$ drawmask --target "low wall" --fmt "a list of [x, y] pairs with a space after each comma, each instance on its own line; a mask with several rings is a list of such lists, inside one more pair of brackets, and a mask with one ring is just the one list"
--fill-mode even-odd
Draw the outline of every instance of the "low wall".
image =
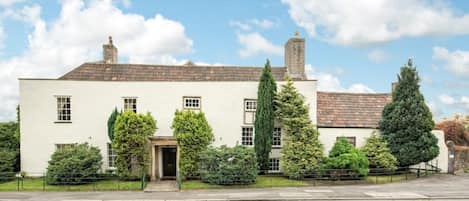
[[455, 160], [454, 165], [454, 170], [457, 171], [463, 170], [465, 169], [469, 169], [469, 147], [467, 146], [456, 146], [458, 145], [454, 146], [454, 156]]

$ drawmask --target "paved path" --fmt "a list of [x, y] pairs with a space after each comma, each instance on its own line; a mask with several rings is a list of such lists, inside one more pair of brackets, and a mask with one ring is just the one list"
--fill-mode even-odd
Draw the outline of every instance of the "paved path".
[[221, 200], [443, 200], [447, 201], [452, 200], [469, 200], [469, 174], [455, 176], [451, 175], [439, 175], [401, 183], [397, 183], [377, 185], [358, 185], [322, 187], [280, 188], [250, 189], [208, 190], [196, 190], [177, 192], [159, 192], [155, 193], [133, 192], [4, 192], [0, 192], [0, 201], [17, 201], [22, 200], [33, 201], [102, 201], [133, 200], [146, 201], [169, 200], [208, 200], [212, 201]]

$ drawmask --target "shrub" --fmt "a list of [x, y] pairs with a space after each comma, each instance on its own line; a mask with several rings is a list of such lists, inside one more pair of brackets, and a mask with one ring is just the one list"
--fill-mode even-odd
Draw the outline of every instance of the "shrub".
[[346, 138], [340, 136], [329, 153], [329, 158], [326, 159], [326, 163], [325, 168], [328, 169], [346, 169], [346, 176], [352, 177], [365, 176], [367, 175], [369, 170], [368, 167], [369, 163], [367, 158], [365, 154], [356, 148], [348, 142]]
[[366, 143], [364, 147], [361, 148], [361, 151], [367, 156], [369, 163], [369, 167], [374, 168], [385, 168], [390, 170], [394, 170], [397, 169], [397, 159], [391, 154], [386, 142], [381, 138], [377, 136], [375, 132], [374, 131], [370, 137], [366, 139]]
[[172, 125], [173, 133], [178, 142], [179, 150], [179, 174], [182, 179], [197, 176], [198, 164], [200, 153], [206, 149], [213, 139], [213, 135], [212, 130], [207, 121], [203, 112], [197, 112], [190, 110], [186, 110], [180, 111], [176, 110]]
[[289, 78], [287, 78], [288, 82], [284, 85], [282, 85], [282, 89], [277, 95], [275, 102], [276, 104], [276, 114], [282, 124], [282, 128], [284, 132], [283, 141], [283, 146], [281, 152], [281, 163], [283, 170], [283, 172], [291, 178], [299, 179], [320, 169], [320, 163], [323, 156], [323, 147], [319, 140], [319, 133], [312, 123], [309, 114], [309, 108], [307, 104], [305, 104], [304, 98], [293, 85], [293, 81]]
[[114, 137], [114, 133], [115, 123], [117, 119], [117, 117], [122, 113], [118, 111], [117, 108], [115, 108], [108, 119], [107, 125], [108, 129], [108, 136], [111, 142], [113, 141]]
[[100, 170], [102, 163], [102, 156], [100, 155], [100, 151], [97, 147], [89, 146], [87, 143], [74, 146], [66, 147], [56, 150], [51, 157], [47, 170], [46, 180], [48, 184], [80, 184], [92, 182], [96, 176], [97, 172]]
[[112, 145], [115, 150], [117, 155], [116, 164], [118, 175], [122, 177], [140, 177], [145, 171], [146, 173], [149, 163], [149, 158], [148, 137], [154, 135], [156, 129], [156, 122], [150, 113], [144, 114], [137, 114], [130, 110], [124, 112], [116, 118], [114, 130], [114, 137]]
[[15, 174], [15, 166], [18, 154], [17, 151], [13, 151], [6, 149], [4, 149], [0, 148], [0, 182], [8, 181], [9, 180], [14, 178]]
[[256, 156], [255, 151], [251, 148], [238, 145], [230, 149], [229, 147], [223, 146], [219, 148], [210, 147], [201, 154], [199, 165], [199, 171], [202, 181], [207, 183], [223, 185], [246, 184], [255, 183], [257, 174], [258, 174]]

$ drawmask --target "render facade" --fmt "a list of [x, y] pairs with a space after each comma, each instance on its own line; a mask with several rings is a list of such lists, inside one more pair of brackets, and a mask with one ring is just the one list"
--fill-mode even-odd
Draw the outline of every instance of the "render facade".
[[[218, 146], [224, 145], [233, 146], [237, 144], [253, 147], [254, 137], [254, 122], [258, 82], [263, 67], [217, 66], [199, 66], [189, 62], [184, 65], [156, 65], [122, 64], [118, 63], [117, 48], [110, 38], [108, 43], [103, 45], [103, 61], [85, 63], [56, 79], [47, 79], [25, 78], [20, 79], [21, 153], [21, 170], [32, 176], [40, 176], [45, 172], [52, 153], [62, 147], [85, 142], [100, 148], [103, 159], [102, 171], [111, 170], [116, 156], [111, 146], [107, 133], [107, 121], [113, 109], [132, 110], [138, 113], [150, 112], [157, 122], [158, 129], [150, 139], [152, 159], [150, 174], [153, 179], [166, 178], [174, 178], [177, 169], [178, 153], [177, 143], [173, 136], [171, 125], [176, 110], [192, 109], [204, 112], [214, 134], [213, 145]], [[305, 48], [304, 39], [296, 35], [285, 43], [285, 67], [272, 67], [272, 72], [279, 88], [285, 81], [286, 74], [294, 79], [294, 84], [309, 106], [309, 114], [313, 123], [318, 127], [321, 141], [324, 145], [326, 153], [331, 148], [338, 136], [354, 137], [356, 146], [362, 146], [366, 138], [376, 129], [382, 107], [389, 101], [389, 94], [376, 95], [372, 94], [346, 95], [358, 100], [368, 99], [366, 104], [374, 107], [360, 108], [375, 115], [364, 114], [352, 117], [343, 114], [350, 108], [342, 107], [342, 103], [329, 100], [341, 100], [345, 97], [336, 97], [335, 93], [317, 91], [317, 81], [307, 79], [305, 72]], [[281, 172], [281, 166], [279, 161], [282, 144], [282, 134], [281, 125], [276, 125], [273, 135], [274, 143], [271, 154], [271, 172]], [[447, 146], [441, 146], [442, 151]], [[444, 158], [444, 152], [439, 155]], [[330, 108], [338, 109], [333, 112]]]

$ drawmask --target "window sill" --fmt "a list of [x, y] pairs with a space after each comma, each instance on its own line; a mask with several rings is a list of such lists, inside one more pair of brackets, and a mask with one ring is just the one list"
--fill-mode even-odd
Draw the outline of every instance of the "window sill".
[[54, 123], [62, 124], [63, 123], [68, 124], [73, 122], [71, 121], [55, 121]]
[[281, 149], [283, 147], [281, 146], [272, 146], [272, 149]]

